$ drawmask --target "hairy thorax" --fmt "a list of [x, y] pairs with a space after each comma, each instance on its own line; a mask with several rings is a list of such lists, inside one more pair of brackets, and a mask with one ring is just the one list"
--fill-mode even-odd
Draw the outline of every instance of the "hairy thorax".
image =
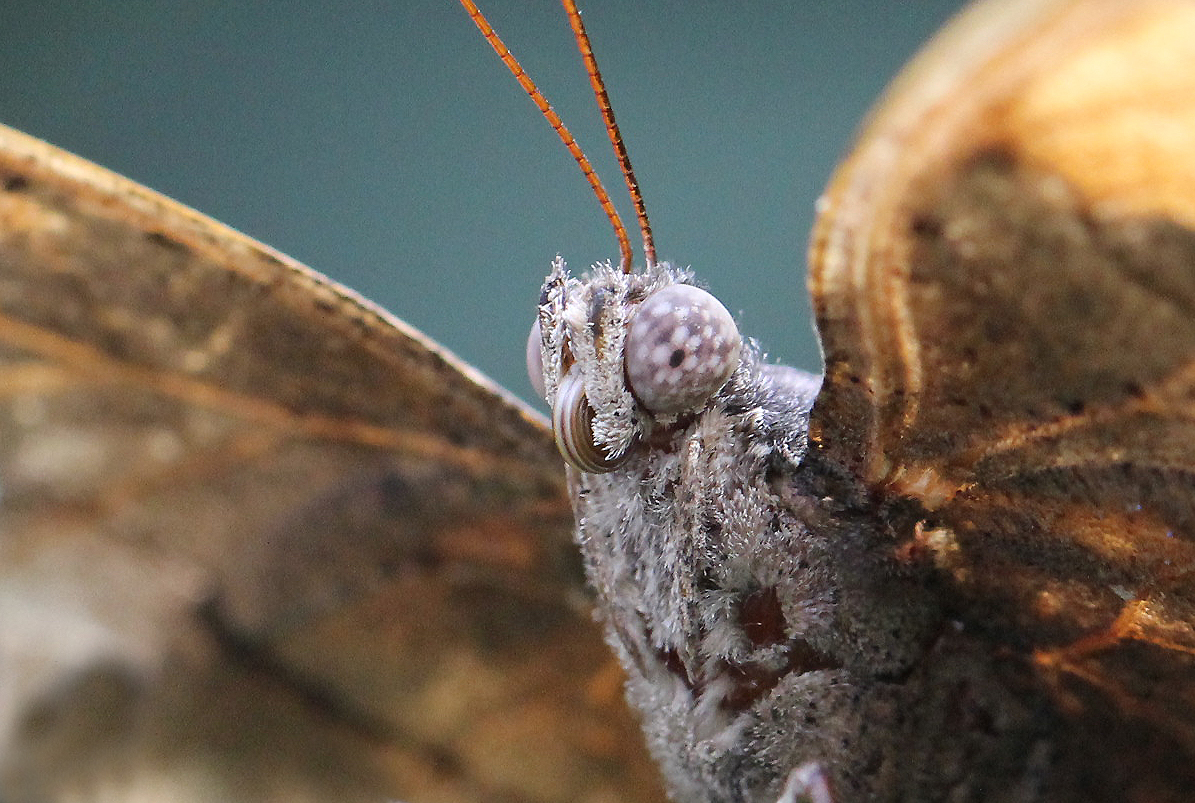
[[[713, 403], [699, 413], [654, 432], [621, 469], [603, 475], [573, 472], [579, 540], [611, 642], [629, 672], [629, 696], [643, 714], [649, 741], [679, 800], [775, 800], [787, 772], [803, 762], [833, 763], [862, 782], [884, 756], [864, 723], [892, 721], [896, 685], [923, 650], [930, 626], [918, 586], [897, 571], [875, 571], [875, 533], [836, 524], [830, 528], [818, 498], [799, 486], [797, 467], [806, 449], [806, 420], [819, 379], [787, 367], [762, 365], [751, 353]], [[888, 604], [862, 612], [857, 601], [878, 599]], [[892, 587], [877, 589], [877, 576]]]
[[[683, 272], [662, 264], [635, 275], [599, 265], [583, 279], [570, 278], [559, 259], [547, 281], [529, 354], [553, 411], [554, 431], [569, 468], [579, 543], [609, 641], [627, 670], [629, 699], [641, 714], [648, 741], [677, 803], [726, 802], [794, 803], [791, 780], [810, 770], [821, 775], [834, 803], [937, 800], [1015, 803], [1132, 799], [1170, 801], [1174, 796], [1123, 797], [1117, 790], [1153, 789], [1142, 773], [1182, 778], [1183, 732], [1156, 728], [1145, 715], [1124, 716], [1089, 689], [1077, 694], [1065, 680], [1086, 657], [1068, 646], [1092, 629], [1083, 618], [1048, 618], [1004, 592], [1050, 556], [1024, 552], [1023, 541], [999, 541], [1000, 528], [970, 514], [950, 517], [908, 489], [861, 482], [841, 444], [810, 436], [810, 418], [820, 379], [790, 368], [766, 364], [753, 345], [740, 343], [729, 314]], [[1141, 673], [1116, 665], [1092, 677], [1142, 685]], [[1119, 701], [1132, 699], [1112, 683], [1094, 689]], [[1162, 669], [1183, 678], [1182, 652]], [[1167, 757], [1165, 771], [1151, 770], [1154, 755]]]

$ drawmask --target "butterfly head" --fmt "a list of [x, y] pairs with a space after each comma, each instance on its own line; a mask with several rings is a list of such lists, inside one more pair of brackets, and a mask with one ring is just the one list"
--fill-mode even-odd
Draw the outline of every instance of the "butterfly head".
[[691, 274], [663, 263], [639, 273], [625, 273], [610, 265], [596, 265], [588, 275], [573, 279], [558, 256], [544, 285], [537, 317], [528, 341], [528, 370], [533, 385], [551, 406], [554, 435], [561, 453], [572, 467], [594, 474], [613, 470], [630, 458], [636, 444], [658, 427], [667, 427], [705, 407], [740, 365], [742, 338], [731, 315], [715, 297], [692, 284]]

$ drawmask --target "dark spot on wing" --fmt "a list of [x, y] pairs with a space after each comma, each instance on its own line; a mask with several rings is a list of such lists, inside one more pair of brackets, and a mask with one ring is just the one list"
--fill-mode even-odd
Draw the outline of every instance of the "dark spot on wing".
[[165, 248], [185, 254], [190, 252], [189, 247], [183, 243], [162, 232], [154, 231], [150, 231], [145, 234], [146, 239], [150, 242]]

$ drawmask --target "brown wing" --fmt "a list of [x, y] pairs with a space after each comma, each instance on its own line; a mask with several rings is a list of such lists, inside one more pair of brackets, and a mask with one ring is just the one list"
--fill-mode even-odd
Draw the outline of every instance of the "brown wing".
[[904, 554], [926, 554], [935, 563], [961, 623], [989, 634], [1006, 653], [1020, 654], [1065, 708], [1111, 711], [1112, 722], [1132, 722], [1157, 737], [1159, 767], [1172, 758], [1188, 778], [1195, 750], [1195, 195], [1195, 4], [1149, 0], [1020, 0], [977, 7], [955, 25], [898, 81], [830, 186], [813, 239], [811, 290], [824, 345], [827, 379], [812, 416], [813, 458], [847, 481], [838, 491], [863, 503], [912, 510]]
[[6, 801], [114, 798], [205, 800], [375, 799], [382, 794], [420, 800], [658, 799], [636, 727], [622, 709], [620, 678], [587, 612], [559, 459], [539, 417], [405, 325], [289, 259], [137, 185], [17, 132], [0, 128], [0, 757], [0, 783]]

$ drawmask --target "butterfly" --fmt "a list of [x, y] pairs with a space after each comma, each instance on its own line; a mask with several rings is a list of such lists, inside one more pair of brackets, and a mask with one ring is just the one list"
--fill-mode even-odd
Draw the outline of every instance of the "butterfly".
[[[290, 783], [343, 797], [402, 773], [410, 795], [436, 785], [483, 798], [508, 789], [471, 775], [499, 746], [564, 720], [510, 775], [543, 785], [570, 755], [634, 785], [617, 752], [635, 741], [606, 730], [598, 645], [545, 681], [544, 641], [585, 649], [572, 635], [586, 617], [570, 607], [579, 571], [559, 533], [568, 517], [550, 445], [534, 417], [491, 386], [444, 393], [445, 377], [468, 369], [421, 345], [377, 310], [195, 214], [15, 134], [5, 134], [6, 263], [50, 268], [8, 273], [5, 342], [9, 378], [5, 478], [6, 621], [43, 666], [21, 666], [33, 687], [6, 686], [25, 707], [6, 769], [15, 800], [50, 795], [30, 784], [100, 783], [108, 795], [133, 776], [151, 793], [178, 795], [202, 787], [268, 797]], [[841, 739], [820, 755], [842, 800], [862, 796], [884, 769], [890, 797], [939, 787], [976, 800], [1017, 767], [1004, 798], [1176, 799], [1189, 780], [1186, 500], [1183, 397], [1184, 200], [1182, 98], [1190, 56], [1172, 34], [1190, 29], [1182, 4], [1023, 4], [979, 10], [916, 64], [877, 113], [831, 187], [814, 241], [813, 291], [828, 363], [805, 445], [777, 491], [834, 513], [845, 542], [863, 532], [872, 595], [857, 598], [860, 643], [875, 643], [871, 602], [893, 588], [908, 591], [918, 615], [894, 645], [910, 652], [882, 669], [884, 683], [953, 679], [952, 708], [910, 707], [907, 772], [862, 753], [830, 719], [803, 721]], [[405, 351], [409, 373], [394, 396], [358, 386], [357, 358], [373, 364]], [[982, 737], [1020, 728], [1026, 755], [983, 753]], [[976, 649], [999, 669], [971, 686], [951, 666], [974, 666]], [[836, 657], [810, 642], [811, 677], [867, 667], [816, 664]], [[1002, 703], [1009, 678], [1029, 685], [1027, 713]], [[1110, 127], [1119, 146], [1134, 130], [1168, 134], [1102, 153]], [[214, 319], [195, 321], [198, 297], [228, 299]], [[1138, 269], [1140, 252], [1172, 257], [1173, 271]], [[400, 720], [394, 697], [416, 689], [415, 721]], [[1140, 78], [1105, 104], [1109, 73]], [[527, 793], [577, 798], [593, 781]], [[424, 731], [446, 727], [463, 737], [450, 751]], [[688, 655], [655, 657], [680, 683]], [[775, 617], [743, 628], [766, 642], [776, 635]], [[1113, 770], [1101, 778], [1055, 773], [1092, 764]], [[1149, 161], [1117, 158], [1173, 146], [1172, 158]], [[231, 347], [247, 332], [267, 353], [246, 354]], [[1093, 290], [1088, 267], [1093, 255], [1106, 255]], [[1172, 126], [1140, 127], [1138, 114], [1152, 113]], [[777, 613], [765, 592], [752, 612]], [[305, 370], [283, 371], [295, 349]], [[457, 650], [472, 639], [483, 662]], [[162, 312], [138, 318], [146, 297]], [[1096, 454], [1109, 472], [1084, 472]], [[968, 766], [972, 748], [989, 763]]]

